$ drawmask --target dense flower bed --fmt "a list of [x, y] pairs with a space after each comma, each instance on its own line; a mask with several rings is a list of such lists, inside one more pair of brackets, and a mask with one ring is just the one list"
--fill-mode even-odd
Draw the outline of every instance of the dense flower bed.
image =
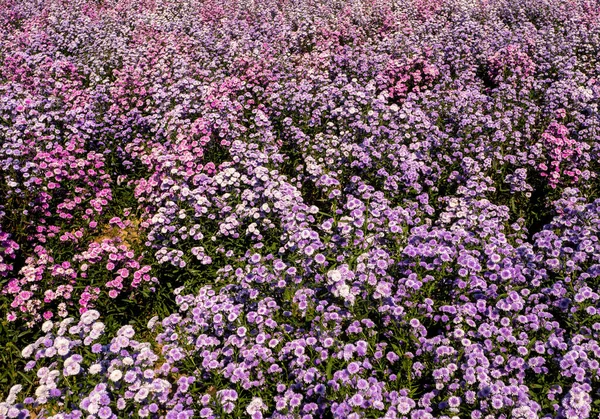
[[321, 0], [45, 0], [0, 0], [0, 418], [238, 418], [583, 419], [600, 417], [600, 8], [590, 0]]

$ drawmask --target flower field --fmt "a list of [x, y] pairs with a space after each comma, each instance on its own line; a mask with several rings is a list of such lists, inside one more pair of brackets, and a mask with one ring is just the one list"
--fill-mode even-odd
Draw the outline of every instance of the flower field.
[[600, 409], [600, 3], [587, 0], [0, 0], [0, 418], [75, 418], [470, 419], [597, 419]]

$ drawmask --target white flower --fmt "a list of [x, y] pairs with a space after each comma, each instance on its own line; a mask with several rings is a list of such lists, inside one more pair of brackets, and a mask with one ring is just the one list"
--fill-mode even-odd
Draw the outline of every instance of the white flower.
[[135, 335], [135, 332], [132, 326], [128, 325], [121, 327], [117, 333], [118, 336], [124, 336], [130, 339], [131, 338]]
[[251, 402], [250, 402], [246, 408], [246, 412], [250, 415], [254, 415], [253, 414], [266, 409], [267, 407], [263, 402], [261, 398], [257, 397], [254, 397]]
[[133, 365], [134, 361], [133, 358], [129, 357], [124, 357], [122, 361], [124, 365], [130, 366]]
[[340, 297], [345, 298], [347, 298], [350, 294], [350, 288], [347, 284], [343, 283], [338, 289], [338, 290]]
[[37, 372], [36, 374], [38, 378], [43, 379], [45, 379], [48, 375], [50, 371], [48, 367], [41, 367]]
[[95, 310], [89, 310], [82, 314], [81, 318], [81, 322], [82, 322], [86, 325], [88, 325], [92, 323], [97, 320], [100, 316], [99, 312]]
[[16, 395], [22, 391], [23, 386], [19, 384], [15, 384], [17, 385], [13, 385], [9, 391], [9, 394], [12, 394]]
[[53, 326], [53, 322], [49, 320], [48, 320], [44, 322], [42, 326], [42, 331], [45, 333], [49, 332], [52, 328]]
[[99, 332], [104, 330], [105, 326], [102, 322], [97, 322], [92, 325], [92, 329]]
[[5, 402], [9, 404], [13, 404], [15, 403], [17, 394], [22, 390], [22, 385], [18, 384], [13, 386], [12, 386], [9, 392], [9, 394]]
[[522, 406], [512, 410], [512, 418], [515, 419], [535, 419], [539, 418], [539, 414], [538, 416], [529, 406]]
[[97, 339], [102, 335], [102, 331], [96, 330], [92, 330], [86, 338], [89, 342], [90, 340], [92, 341]]
[[92, 403], [88, 406], [87, 410], [93, 415], [96, 414], [99, 410], [100, 407], [99, 406], [97, 403]]
[[136, 394], [134, 397], [134, 400], [139, 403], [140, 402], [142, 402], [148, 396], [149, 392], [149, 391], [146, 387], [142, 387]]
[[45, 403], [49, 394], [49, 390], [47, 386], [45, 385], [41, 385], [36, 389], [35, 394], [37, 398], [37, 401], [41, 403]]
[[58, 370], [51, 370], [48, 374], [46, 380], [47, 385], [48, 383], [49, 388], [56, 388], [55, 380], [59, 377], [60, 373]]
[[571, 405], [577, 409], [581, 409], [583, 407], [587, 404], [583, 393], [576, 393], [572, 391], [571, 392]]
[[75, 362], [72, 363], [64, 367], [63, 375], [66, 376], [77, 375], [81, 371], [81, 367], [79, 363]]
[[111, 372], [109, 378], [111, 381], [115, 382], [119, 381], [122, 377], [123, 373], [119, 370], [115, 370]]
[[55, 345], [53, 345], [59, 355], [63, 356], [68, 354], [69, 352], [70, 341], [66, 338], [60, 336], [55, 339], [54, 344]]
[[148, 329], [152, 330], [158, 321], [158, 316], [153, 316], [149, 321], [147, 325]]
[[73, 375], [77, 375], [81, 371], [81, 367], [77, 360], [76, 361], [77, 355], [72, 355], [72, 356], [66, 359], [64, 365], [63, 375], [68, 376]]
[[330, 280], [330, 283], [334, 283], [338, 282], [342, 279], [342, 275], [340, 271], [335, 269], [328, 272], [327, 275]]
[[72, 335], [77, 335], [81, 331], [81, 327], [78, 325], [77, 325], [69, 328], [68, 332]]
[[[63, 320], [62, 320], [60, 324], [60, 327], [66, 329], [70, 324], [74, 322], [74, 319], [72, 318], [67, 318]], [[61, 304], [63, 304], [62, 302]]]
[[30, 344], [31, 345], [28, 345], [23, 349], [21, 355], [22, 353], [23, 358], [28, 358], [32, 355], [34, 350], [34, 346]]
[[96, 364], [91, 365], [89, 368], [89, 373], [94, 375], [100, 372], [101, 370], [101, 365], [96, 363]]

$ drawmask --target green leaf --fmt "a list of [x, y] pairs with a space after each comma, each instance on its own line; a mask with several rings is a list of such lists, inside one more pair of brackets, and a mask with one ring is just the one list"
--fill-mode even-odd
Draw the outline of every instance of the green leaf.
[[330, 357], [327, 364], [326, 369], [326, 375], [328, 380], [331, 380], [332, 378], [332, 372], [333, 364], [335, 359], [332, 357]]

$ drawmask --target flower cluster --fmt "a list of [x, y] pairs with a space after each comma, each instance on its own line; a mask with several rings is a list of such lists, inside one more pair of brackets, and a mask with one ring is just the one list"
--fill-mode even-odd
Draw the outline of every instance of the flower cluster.
[[14, 268], [12, 262], [15, 259], [16, 253], [19, 249], [19, 245], [15, 241], [11, 239], [10, 234], [7, 233], [0, 230], [0, 276], [9, 276]]
[[[175, 385], [163, 377], [173, 371], [164, 365], [159, 367], [160, 357], [152, 350], [149, 343], [142, 343], [134, 340], [135, 330], [130, 326], [123, 326], [110, 341], [106, 339], [105, 324], [99, 321], [99, 313], [95, 310], [89, 310], [77, 319], [68, 318], [59, 322], [45, 321], [41, 328], [45, 334], [23, 349], [22, 356], [28, 360], [24, 370], [35, 372], [37, 386], [32, 397], [27, 397], [17, 404], [17, 395], [23, 387], [18, 385], [13, 386], [6, 401], [0, 404], [0, 413], [5, 417], [27, 417], [33, 408], [40, 415], [56, 418], [78, 418], [91, 416], [103, 419], [113, 419], [132, 412], [144, 417], [166, 408], [167, 404], [173, 405], [171, 410], [179, 410], [175, 405], [180, 401], [185, 401], [187, 388], [195, 381], [194, 377], [181, 377]], [[77, 403], [72, 403], [72, 396], [77, 396]], [[52, 411], [61, 411], [59, 415], [51, 415]]]
[[268, 0], [102, 0], [8, 0], [0, 8], [0, 300], [2, 343], [10, 356], [14, 341], [21, 349], [22, 365], [0, 365], [0, 417], [88, 418], [147, 417], [151, 418], [392, 419], [586, 419], [600, 416], [600, 9], [589, 1], [491, 0], [308, 1]]

